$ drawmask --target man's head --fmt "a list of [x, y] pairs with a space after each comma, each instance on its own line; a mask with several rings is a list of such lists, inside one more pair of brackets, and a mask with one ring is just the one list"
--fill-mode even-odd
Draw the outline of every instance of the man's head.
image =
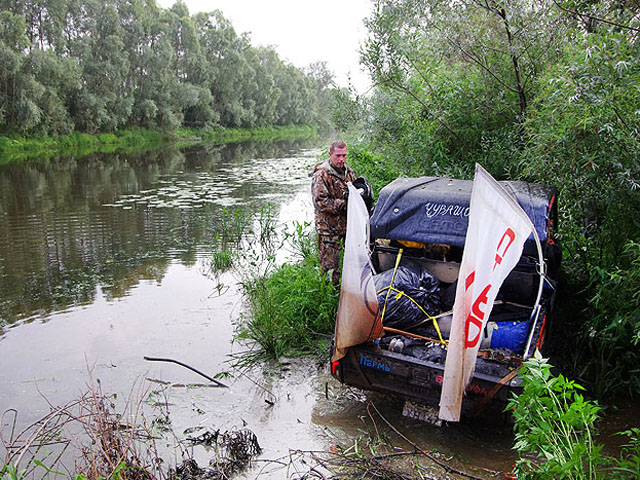
[[343, 168], [346, 160], [347, 152], [347, 146], [345, 142], [341, 141], [337, 141], [332, 143], [329, 150], [330, 162], [333, 167], [338, 168]]

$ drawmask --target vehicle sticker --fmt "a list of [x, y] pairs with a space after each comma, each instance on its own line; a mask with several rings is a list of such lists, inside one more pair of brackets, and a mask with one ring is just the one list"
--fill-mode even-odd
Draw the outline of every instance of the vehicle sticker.
[[363, 366], [383, 371], [387, 373], [391, 371], [391, 367], [388, 364], [374, 360], [364, 356], [360, 356], [359, 363]]

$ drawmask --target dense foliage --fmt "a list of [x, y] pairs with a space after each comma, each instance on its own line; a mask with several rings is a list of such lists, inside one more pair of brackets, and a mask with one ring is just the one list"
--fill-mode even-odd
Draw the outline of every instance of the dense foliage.
[[606, 456], [603, 452], [603, 446], [596, 442], [596, 423], [600, 416], [601, 409], [596, 402], [585, 399], [582, 393], [583, 387], [561, 375], [552, 375], [552, 366], [537, 353], [525, 362], [523, 372], [523, 393], [511, 400], [508, 406], [513, 412], [515, 435], [515, 448], [521, 455], [514, 468], [515, 477], [522, 480], [566, 479], [633, 479], [640, 475], [640, 430], [635, 428], [619, 433], [628, 437], [630, 441], [623, 449], [619, 457]]
[[458, 0], [450, 3], [436, 0], [376, 0], [373, 14], [367, 21], [369, 37], [362, 50], [362, 61], [377, 86], [371, 98], [350, 98], [334, 111], [341, 129], [365, 132], [364, 141], [350, 149], [350, 162], [377, 187], [398, 176], [441, 175], [470, 178], [478, 161], [499, 179], [522, 179], [556, 186], [559, 191], [560, 222], [558, 236], [563, 248], [564, 277], [558, 299], [559, 322], [567, 331], [556, 334], [562, 341], [563, 365], [602, 395], [616, 389], [640, 394], [640, 385], [624, 372], [638, 371], [640, 352], [636, 345], [640, 328], [637, 282], [639, 269], [636, 244], [640, 238], [640, 94], [640, 4], [603, 0]]
[[111, 132], [133, 126], [174, 131], [179, 127], [206, 127], [213, 126], [249, 128], [279, 125], [316, 125], [322, 122], [325, 108], [331, 101], [332, 78], [324, 63], [313, 64], [303, 71], [281, 60], [273, 48], [253, 47], [247, 35], [238, 35], [231, 24], [220, 11], [190, 15], [185, 4], [178, 1], [169, 9], [158, 8], [153, 0], [0, 0], [0, 134], [44, 135]]

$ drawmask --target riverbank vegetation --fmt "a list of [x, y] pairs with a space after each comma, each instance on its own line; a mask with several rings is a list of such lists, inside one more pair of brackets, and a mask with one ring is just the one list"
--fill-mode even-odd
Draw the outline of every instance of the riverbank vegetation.
[[289, 261], [277, 266], [265, 276], [256, 276], [243, 284], [249, 300], [250, 318], [240, 332], [239, 338], [250, 340], [261, 347], [258, 358], [272, 359], [304, 353], [328, 353], [330, 339], [333, 333], [339, 293], [332, 283], [322, 274], [314, 236], [308, 229], [299, 224], [294, 233], [288, 236], [287, 240], [292, 248], [292, 257]]
[[224, 213], [221, 231], [216, 240], [211, 260], [211, 270], [215, 273], [231, 270], [240, 281], [246, 298], [247, 312], [238, 322], [236, 337], [247, 345], [248, 350], [236, 355], [236, 365], [243, 366], [309, 353], [320, 355], [328, 352], [333, 330], [339, 295], [338, 289], [322, 274], [314, 234], [310, 224], [276, 225], [273, 208], [268, 206], [253, 214], [244, 210], [229, 210]]
[[155, 149], [164, 144], [170, 144], [178, 147], [204, 143], [212, 145], [236, 142], [253, 141], [275, 141], [289, 139], [309, 138], [317, 135], [317, 127], [303, 126], [282, 126], [247, 128], [181, 128], [170, 134], [148, 129], [134, 128], [108, 133], [95, 134], [77, 133], [66, 135], [39, 137], [14, 135], [4, 136], [0, 135], [0, 163], [7, 163], [28, 158], [45, 158], [57, 155], [69, 155], [82, 156], [97, 153], [115, 153], [138, 154]]
[[538, 480], [562, 478], [571, 479], [635, 479], [640, 472], [640, 428], [634, 427], [619, 433], [627, 438], [619, 456], [605, 455], [597, 436], [597, 422], [601, 416], [601, 409], [597, 402], [583, 398], [584, 387], [560, 375], [552, 375], [552, 367], [537, 351], [535, 355], [524, 363], [523, 380], [523, 393], [511, 400], [508, 406], [513, 412], [515, 435], [515, 447], [520, 457], [514, 467], [515, 478]]
[[249, 34], [239, 34], [219, 10], [191, 15], [183, 2], [177, 2], [169, 9], [159, 8], [155, 2], [115, 0], [100, 2], [77, 0], [66, 2], [41, 2], [0, 0], [0, 135], [49, 137], [76, 134], [112, 134], [133, 128], [150, 129], [172, 134], [181, 128], [241, 129], [297, 125], [327, 125], [326, 112], [336, 89], [326, 64], [318, 62], [301, 69], [282, 60], [272, 47], [252, 47]]
[[135, 129], [129, 129], [115, 132], [92, 135], [81, 133], [76, 133], [51, 137], [27, 137], [18, 135], [0, 136], [0, 163], [6, 163], [27, 158], [45, 158], [56, 155], [72, 155], [81, 156], [96, 153], [111, 153], [115, 152], [130, 153], [140, 153], [156, 148], [165, 140], [165, 136], [160, 132], [151, 130]]

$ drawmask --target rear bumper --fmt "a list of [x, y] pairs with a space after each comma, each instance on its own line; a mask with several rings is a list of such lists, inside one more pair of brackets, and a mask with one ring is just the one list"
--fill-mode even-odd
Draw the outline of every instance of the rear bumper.
[[[331, 365], [331, 374], [343, 384], [397, 396], [416, 403], [437, 406], [439, 403], [444, 372], [444, 365], [381, 349], [373, 343], [367, 343], [350, 348], [347, 356]], [[501, 381], [514, 370], [505, 364], [494, 362], [489, 367], [499, 375], [492, 375], [476, 372], [467, 389], [462, 408], [464, 414], [476, 413], [484, 409], [504, 411], [507, 401], [515, 394], [522, 392], [520, 377], [516, 376], [501, 385]], [[480, 368], [492, 361], [479, 358]]]

